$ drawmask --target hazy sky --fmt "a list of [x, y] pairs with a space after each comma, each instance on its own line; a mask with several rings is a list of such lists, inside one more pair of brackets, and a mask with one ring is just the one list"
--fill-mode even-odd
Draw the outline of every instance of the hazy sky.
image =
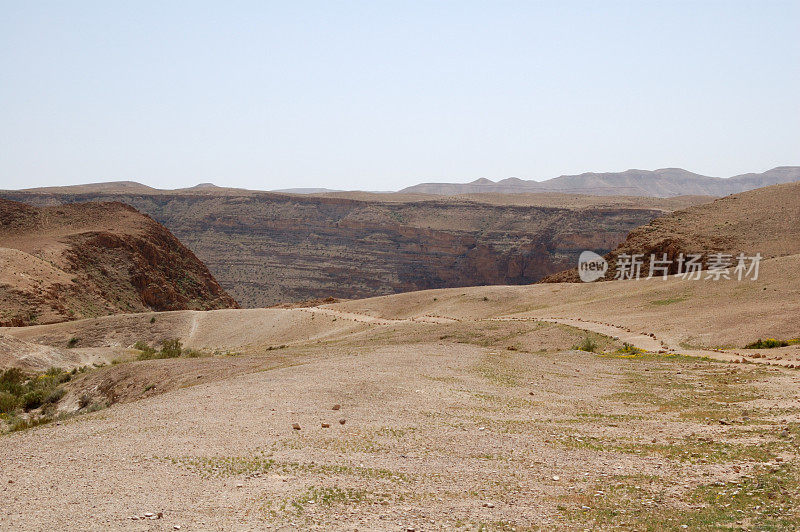
[[0, 1], [0, 189], [132, 179], [164, 189], [203, 182], [262, 189], [309, 187], [386, 190], [426, 181], [470, 181], [480, 177], [542, 179], [570, 173], [678, 166], [709, 175], [725, 176], [800, 162], [800, 1], [539, 2], [531, 1], [216, 1]]

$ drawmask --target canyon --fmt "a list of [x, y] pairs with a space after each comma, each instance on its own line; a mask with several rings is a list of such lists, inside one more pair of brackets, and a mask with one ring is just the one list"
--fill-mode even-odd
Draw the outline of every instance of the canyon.
[[701, 196], [665, 199], [645, 198], [602, 198], [566, 194], [492, 195], [447, 198], [421, 195], [351, 193], [312, 195], [293, 195], [220, 188], [210, 185], [175, 191], [161, 191], [130, 182], [25, 191], [3, 191], [1, 197], [38, 206], [94, 201], [118, 201], [132, 206], [164, 225], [204, 263], [226, 291], [243, 307], [264, 307], [280, 303], [332, 297], [350, 299], [427, 289], [496, 284], [528, 284], [572, 266], [582, 250], [589, 249], [602, 254], [612, 250], [631, 230], [673, 210], [712, 199]]

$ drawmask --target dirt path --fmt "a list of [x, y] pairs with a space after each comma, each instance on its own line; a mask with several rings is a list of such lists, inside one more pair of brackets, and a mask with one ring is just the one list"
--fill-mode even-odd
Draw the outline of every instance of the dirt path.
[[[700, 349], [689, 349], [673, 344], [662, 338], [658, 338], [653, 334], [637, 333], [625, 327], [606, 322], [591, 321], [580, 318], [554, 317], [519, 317], [509, 316], [476, 320], [467, 320], [435, 315], [424, 315], [401, 319], [392, 319], [351, 312], [346, 312], [327, 307], [309, 307], [300, 309], [305, 312], [316, 313], [369, 324], [386, 325], [403, 323], [442, 324], [469, 321], [542, 321], [566, 325], [611, 337], [630, 344], [637, 348], [648, 352], [659, 353], [677, 353], [701, 358], [705, 357], [726, 362], [739, 361], [744, 358], [740, 353], [720, 350]], [[789, 361], [773, 360], [769, 362], [754, 358], [751, 362], [785, 366], [789, 365]]]
[[[632, 331], [628, 328], [607, 323], [592, 321], [579, 318], [560, 318], [542, 317], [540, 318], [497, 318], [500, 319], [544, 321], [568, 325], [589, 331], [617, 338], [621, 341], [629, 343], [635, 347], [650, 352], [663, 352], [678, 353], [682, 355], [713, 359], [727, 362], [740, 361], [744, 358], [741, 353], [722, 350], [684, 348], [664, 338], [658, 338], [653, 334], [637, 333]], [[787, 360], [767, 360], [754, 359], [749, 362], [786, 366], [791, 363]]]
[[362, 314], [350, 312], [346, 312], [324, 307], [316, 306], [318, 307], [307, 307], [294, 309], [302, 312], [306, 312], [314, 314], [321, 314], [337, 318], [344, 319], [356, 322], [377, 325], [389, 325], [397, 323], [403, 323], [411, 320], [401, 319], [390, 319], [371, 316], [366, 314]]
[[188, 339], [191, 340], [193, 339], [197, 331], [199, 324], [199, 315], [196, 311], [192, 313], [190, 330], [188, 334]]

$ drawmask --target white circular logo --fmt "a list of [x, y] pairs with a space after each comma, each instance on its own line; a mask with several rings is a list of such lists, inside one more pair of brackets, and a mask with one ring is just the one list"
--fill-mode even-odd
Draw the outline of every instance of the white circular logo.
[[604, 258], [596, 253], [587, 250], [582, 252], [579, 258], [578, 270], [581, 281], [586, 282], [592, 282], [603, 277], [608, 269], [608, 263]]

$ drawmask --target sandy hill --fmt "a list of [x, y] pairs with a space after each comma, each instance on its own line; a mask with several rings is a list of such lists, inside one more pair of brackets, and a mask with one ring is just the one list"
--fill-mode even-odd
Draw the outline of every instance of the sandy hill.
[[165, 228], [129, 206], [119, 203], [94, 203], [38, 208], [0, 199], [0, 322], [6, 325], [22, 325], [53, 322], [115, 313], [152, 310], [233, 308], [237, 304], [218, 284], [205, 266]]
[[667, 197], [686, 195], [701, 195], [722, 196], [766, 186], [800, 180], [800, 167], [792, 166], [775, 167], [763, 173], [749, 173], [726, 178], [704, 176], [678, 168], [665, 168], [652, 171], [632, 169], [623, 172], [589, 173], [562, 176], [543, 181], [536, 181], [510, 178], [495, 182], [484, 178], [466, 184], [448, 183], [425, 183], [402, 189], [403, 193], [415, 193], [449, 195], [484, 193], [510, 193], [553, 192], [604, 195], [621, 195]]
[[[695, 206], [666, 215], [632, 231], [624, 242], [606, 256], [611, 266], [605, 277], [612, 277], [619, 254], [644, 254], [646, 268], [649, 272], [649, 255], [654, 254], [660, 258], [666, 252], [668, 260], [676, 260], [680, 254], [700, 253], [705, 256], [716, 252], [737, 255], [744, 252], [748, 257], [759, 253], [765, 258], [800, 254], [800, 182], [796, 182], [762, 188], [718, 199], [710, 203]], [[579, 282], [577, 271], [573, 269], [544, 278], [544, 282]], [[677, 264], [669, 271], [676, 273]]]

